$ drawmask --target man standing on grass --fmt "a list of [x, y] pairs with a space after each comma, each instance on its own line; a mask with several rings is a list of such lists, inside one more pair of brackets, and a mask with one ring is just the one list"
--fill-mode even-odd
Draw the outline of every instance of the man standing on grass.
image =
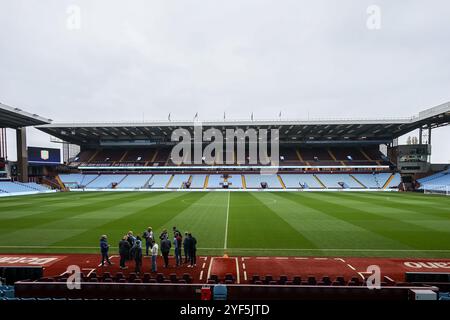
[[108, 254], [109, 249], [109, 245], [107, 241], [107, 237], [106, 235], [102, 235], [100, 241], [100, 246], [102, 258], [101, 263], [102, 268], [104, 265], [105, 260], [107, 261], [108, 265], [112, 265], [112, 263], [110, 261]]
[[164, 267], [167, 268], [168, 268], [169, 262], [169, 256], [171, 245], [171, 243], [169, 239], [165, 238], [161, 241], [161, 250], [164, 260]]
[[152, 272], [157, 272], [157, 259], [159, 246], [158, 245], [153, 239], [152, 241], [152, 247], [151, 251], [152, 255]]
[[153, 232], [151, 227], [148, 227], [147, 232], [146, 230], [143, 234], [143, 238], [145, 239], [146, 245], [146, 256], [150, 255], [149, 254], [149, 248], [151, 248], [151, 244], [153, 239]]

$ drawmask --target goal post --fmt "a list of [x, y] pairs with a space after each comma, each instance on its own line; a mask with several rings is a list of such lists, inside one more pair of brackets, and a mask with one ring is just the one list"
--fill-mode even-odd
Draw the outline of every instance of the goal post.
[[450, 195], [450, 186], [448, 185], [425, 185], [423, 189], [424, 190], [424, 194], [433, 194]]

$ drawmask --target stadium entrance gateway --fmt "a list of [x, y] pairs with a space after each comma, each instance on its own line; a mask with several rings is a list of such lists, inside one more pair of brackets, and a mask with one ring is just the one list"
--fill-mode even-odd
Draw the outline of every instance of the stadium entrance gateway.
[[[225, 129], [226, 134], [224, 138], [221, 130], [213, 128], [208, 129], [204, 131], [201, 125], [195, 125], [193, 139], [189, 130], [181, 128], [175, 129], [172, 133], [171, 140], [179, 143], [173, 147], [171, 154], [171, 159], [176, 165], [187, 164], [205, 164], [209, 165], [222, 164], [245, 164], [246, 162], [252, 165], [265, 165], [278, 166], [279, 162], [279, 129], [257, 129], [250, 128], [245, 131], [242, 129]], [[218, 155], [223, 155], [224, 145], [225, 143], [225, 159]], [[234, 153], [235, 147], [236, 140], [236, 158]], [[246, 144], [248, 147], [248, 155], [246, 152]], [[269, 132], [270, 134], [270, 149], [269, 146]], [[207, 145], [203, 149], [203, 143]], [[192, 144], [194, 151], [192, 155]]]

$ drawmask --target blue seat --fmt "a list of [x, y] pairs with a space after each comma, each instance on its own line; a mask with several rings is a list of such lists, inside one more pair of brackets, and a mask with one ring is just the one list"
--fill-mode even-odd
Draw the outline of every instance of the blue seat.
[[227, 288], [225, 285], [219, 284], [217, 285], [215, 285], [213, 289], [213, 300], [226, 300], [227, 298]]

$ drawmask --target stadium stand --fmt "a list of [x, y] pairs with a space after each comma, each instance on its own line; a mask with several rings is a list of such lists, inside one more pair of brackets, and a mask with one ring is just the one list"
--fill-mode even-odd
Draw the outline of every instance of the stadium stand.
[[52, 190], [50, 189], [44, 185], [42, 185], [32, 182], [28, 183], [24, 183], [7, 181], [0, 181], [0, 191], [4, 194], [14, 195], [15, 194], [24, 194], [28, 193], [45, 192]]
[[243, 188], [242, 181], [242, 175], [238, 174], [231, 174], [233, 175], [229, 175], [227, 179], [228, 185], [229, 188], [234, 189], [241, 189]]
[[210, 174], [208, 178], [208, 183], [207, 188], [209, 189], [213, 189], [222, 188], [224, 180], [223, 175], [219, 174]]
[[147, 185], [148, 187], [148, 183], [152, 175], [146, 174], [137, 174], [133, 175], [127, 175], [120, 183], [116, 188], [117, 189], [139, 189], [146, 188]]
[[178, 175], [174, 175], [170, 182], [168, 186], [169, 189], [181, 189], [183, 186], [183, 184], [189, 182], [190, 176], [191, 175], [180, 174]]
[[153, 175], [149, 182], [149, 188], [154, 189], [162, 189], [166, 188], [167, 185], [172, 177], [172, 175], [164, 174], [156, 174], [154, 175]]
[[86, 186], [87, 189], [111, 189], [116, 187], [126, 176], [127, 175], [119, 174], [107, 174], [103, 175], [99, 175], [96, 179], [94, 179], [88, 184]]
[[[273, 190], [290, 189], [328, 189], [332, 190], [347, 189], [368, 189], [372, 190], [397, 188], [401, 182], [400, 174], [384, 173], [303, 173], [299, 174], [293, 173], [267, 174], [241, 174], [237, 173], [225, 174], [178, 174], [173, 174], [102, 174], [98, 175], [82, 174], [61, 174], [60, 178], [67, 188], [74, 189], [84, 188], [89, 189], [179, 189], [187, 188], [194, 189], [260, 189], [264, 188]], [[47, 189], [40, 185], [34, 184], [27, 187], [39, 190]]]
[[248, 175], [244, 175], [246, 183], [246, 188], [249, 189], [261, 189], [264, 184], [267, 186], [262, 188], [277, 189], [283, 188], [282, 187], [282, 186], [279, 179], [278, 180], [278, 176], [273, 174], [269, 175], [251, 174], [246, 174]]
[[418, 180], [417, 180], [420, 184], [419, 190], [423, 190], [438, 191], [446, 191], [447, 193], [450, 188], [450, 169], [441, 172]]
[[316, 177], [324, 184], [326, 188], [339, 189], [360, 189], [364, 187], [356, 181], [351, 175], [347, 174], [317, 174]]
[[192, 178], [190, 186], [191, 189], [203, 189], [205, 184], [205, 180], [207, 176], [208, 175], [202, 174], [195, 174], [197, 175], [192, 175]]

